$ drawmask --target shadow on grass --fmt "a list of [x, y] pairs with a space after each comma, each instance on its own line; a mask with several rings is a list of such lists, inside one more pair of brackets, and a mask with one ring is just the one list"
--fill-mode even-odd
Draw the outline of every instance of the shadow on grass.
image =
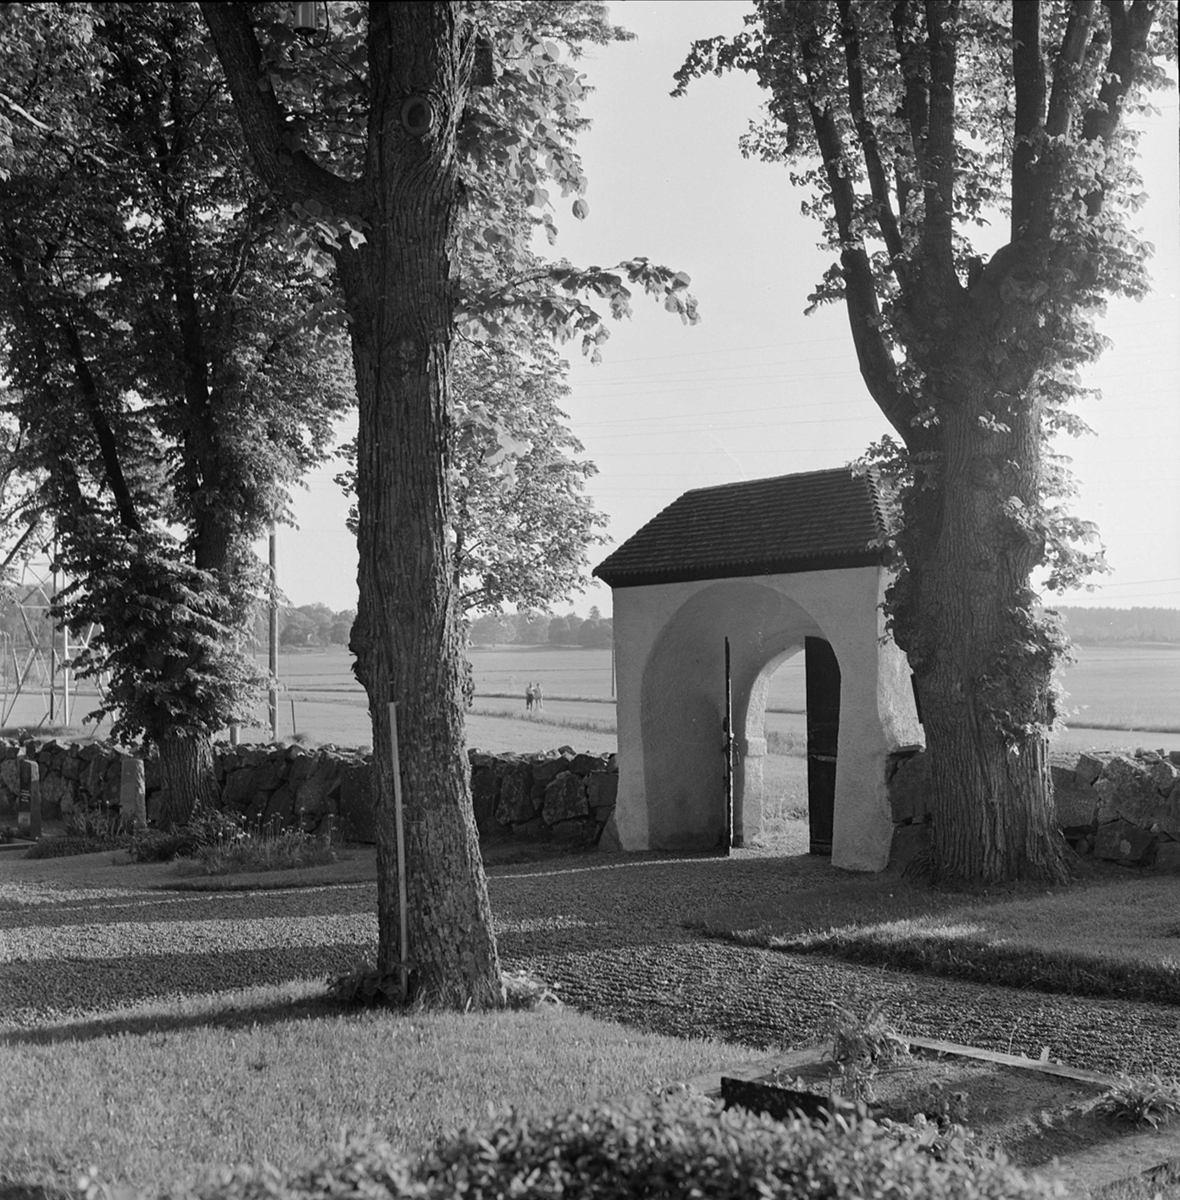
[[0, 1034], [0, 1045], [51, 1045], [125, 1036], [137, 1037], [162, 1035], [199, 1029], [217, 1029], [228, 1031], [355, 1014], [361, 1010], [344, 1007], [325, 993], [296, 997], [282, 996], [220, 1008], [209, 1007], [186, 1013], [164, 1012], [149, 1009], [141, 1013], [116, 1013], [60, 1024]]

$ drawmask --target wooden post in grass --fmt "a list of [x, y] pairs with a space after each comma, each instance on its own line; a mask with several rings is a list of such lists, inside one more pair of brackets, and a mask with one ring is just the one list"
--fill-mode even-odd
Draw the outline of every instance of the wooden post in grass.
[[388, 705], [391, 742], [391, 750], [394, 796], [394, 807], [399, 899], [399, 979], [403, 1000], [408, 996], [408, 926], [404, 823], [396, 702], [390, 701]]

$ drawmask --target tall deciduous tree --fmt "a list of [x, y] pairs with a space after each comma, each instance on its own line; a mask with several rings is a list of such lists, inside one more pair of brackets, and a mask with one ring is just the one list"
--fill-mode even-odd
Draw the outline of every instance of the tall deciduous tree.
[[330, 253], [350, 328], [359, 410], [357, 452], [359, 608], [352, 639], [358, 677], [368, 692], [373, 727], [379, 874], [379, 969], [393, 970], [399, 958], [394, 824], [394, 758], [386, 703], [397, 703], [406, 822], [409, 937], [416, 990], [437, 1002], [478, 1007], [502, 1003], [502, 986], [470, 799], [463, 731], [463, 637], [454, 583], [452, 478], [454, 408], [451, 365], [457, 319], [474, 334], [494, 323], [490, 311], [526, 308], [540, 313], [553, 329], [594, 345], [601, 323], [581, 295], [587, 288], [605, 297], [616, 314], [626, 310], [628, 277], [691, 320], [686, 278], [637, 259], [612, 272], [556, 267], [525, 274], [461, 271], [456, 249], [468, 198], [489, 260], [518, 236], [523, 203], [541, 212], [549, 199], [542, 182], [555, 178], [564, 191], [581, 191], [582, 181], [570, 139], [580, 84], [555, 45], [538, 39], [528, 24], [506, 24], [527, 9], [548, 23], [567, 6], [439, 3], [329, 5], [332, 24], [303, 39], [264, 10], [235, 4], [201, 3], [259, 172], [300, 219], [309, 251]]
[[[677, 81], [732, 67], [754, 72], [768, 94], [768, 117], [745, 140], [746, 152], [795, 164], [837, 258], [812, 301], [845, 301], [862, 377], [902, 444], [890, 441], [901, 476], [900, 570], [887, 600], [893, 633], [914, 670], [933, 771], [933, 875], [983, 881], [1063, 879], [1068, 869], [1053, 810], [1046, 744], [1056, 713], [1051, 674], [1066, 642], [1055, 621], [1034, 613], [1033, 572], [1047, 567], [1050, 586], [1074, 583], [1091, 563], [1078, 544], [1094, 531], [1064, 513], [1060, 502], [1069, 485], [1045, 444], [1054, 431], [1079, 429], [1067, 405], [1078, 392], [1077, 370], [1102, 351], [1092, 320], [1109, 294], [1142, 295], [1146, 253], [1129, 220], [1141, 193], [1133, 165], [1135, 137], [1126, 120], [1146, 88], [1161, 83], [1160, 58], [1175, 53], [1176, 6], [1157, 0], [1015, 0], [1010, 5], [974, 0], [799, 0], [761, 0], [742, 35], [696, 43]], [[1008, 216], [1007, 240], [985, 262], [969, 238], [1000, 212]]]
[[195, 806], [215, 800], [211, 735], [244, 713], [250, 665], [234, 645], [253, 582], [250, 543], [269, 520], [283, 516], [286, 486], [325, 454], [334, 417], [348, 401], [346, 358], [306, 326], [326, 295], [324, 281], [272, 245], [278, 211], [244, 163], [234, 113], [195, 12], [188, 4], [39, 6], [5, 14], [0, 33], [15, 65], [0, 215], [0, 306], [6, 371], [13, 383], [11, 411], [26, 434], [24, 453], [41, 471], [40, 506], [55, 517], [64, 566], [75, 578], [60, 607], [64, 620], [101, 625], [81, 666], [114, 672], [110, 701], [120, 712], [115, 731], [158, 745], [168, 786], [162, 821], [183, 824]]

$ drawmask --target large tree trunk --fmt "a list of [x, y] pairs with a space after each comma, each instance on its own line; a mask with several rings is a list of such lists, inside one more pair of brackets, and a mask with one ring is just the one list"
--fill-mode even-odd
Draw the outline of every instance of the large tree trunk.
[[1065, 843], [1056, 821], [1046, 739], [1056, 715], [1052, 673], [1063, 643], [1053, 622], [1037, 615], [1031, 573], [1043, 560], [1045, 533], [1037, 524], [1042, 466], [1042, 406], [1035, 387], [1035, 357], [996, 356], [996, 344], [1017, 344], [1020, 323], [1036, 319], [1032, 306], [1005, 305], [1000, 323], [994, 294], [985, 290], [970, 296], [931, 355], [927, 376], [938, 395], [939, 419], [926, 446], [937, 450], [931, 475], [908, 496], [900, 542], [906, 562], [892, 593], [894, 631], [914, 670], [932, 771], [933, 836], [930, 872], [935, 880], [993, 883], [1023, 880], [1058, 882], [1068, 877]]
[[163, 801], [157, 822], [162, 828], [170, 829], [185, 825], [197, 811], [218, 806], [219, 797], [215, 776], [211, 736], [176, 732], [164, 735], [157, 740], [163, 787]]
[[377, 793], [379, 970], [392, 971], [399, 961], [394, 786], [388, 702], [397, 703], [401, 781], [404, 788], [410, 961], [415, 993], [443, 1005], [486, 1007], [502, 1004], [502, 984], [472, 807], [463, 728], [463, 645], [453, 586], [449, 500], [450, 443], [449, 364], [453, 325], [454, 229], [458, 187], [453, 142], [458, 69], [454, 11], [447, 5], [394, 5], [371, 9], [377, 55], [386, 36], [406, 59], [416, 89], [436, 104], [434, 134], [414, 139], [400, 124], [405, 96], [388, 77], [375, 77], [374, 110], [383, 114], [383, 126], [372, 131], [386, 160], [374, 198], [367, 244], [337, 257], [350, 319], [359, 408], [357, 473], [358, 493], [359, 606], [352, 639], [357, 674], [370, 697]]

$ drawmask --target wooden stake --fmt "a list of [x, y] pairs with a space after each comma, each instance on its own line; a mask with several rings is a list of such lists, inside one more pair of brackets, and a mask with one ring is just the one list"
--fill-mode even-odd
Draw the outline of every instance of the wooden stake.
[[404, 823], [396, 703], [391, 701], [388, 705], [391, 741], [391, 753], [394, 791], [394, 806], [399, 898], [399, 976], [403, 999], [408, 995], [408, 926]]

